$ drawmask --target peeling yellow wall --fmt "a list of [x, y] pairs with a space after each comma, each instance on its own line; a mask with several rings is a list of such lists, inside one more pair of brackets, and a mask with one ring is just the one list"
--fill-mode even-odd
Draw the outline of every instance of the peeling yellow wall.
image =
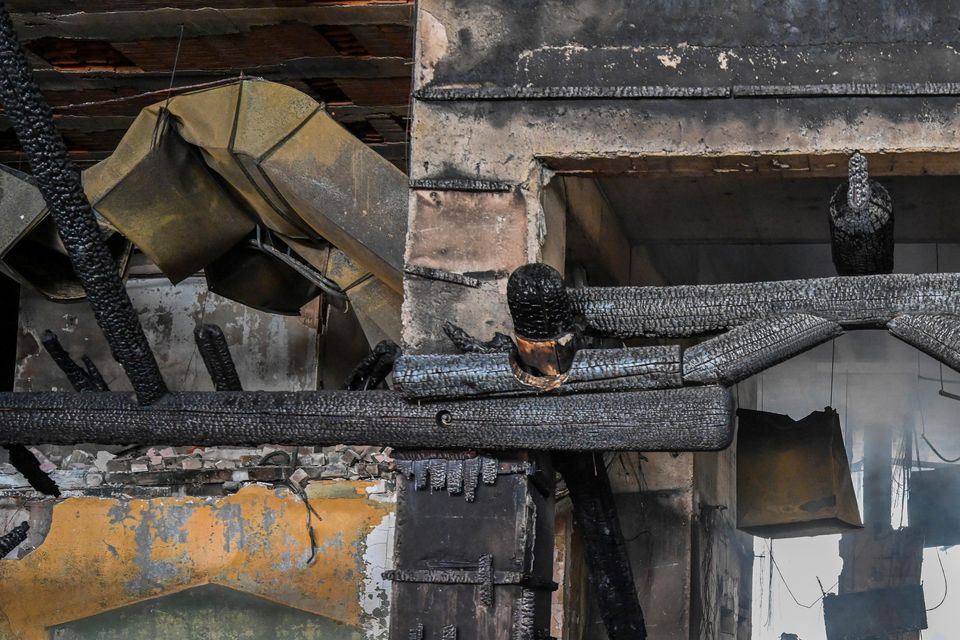
[[0, 638], [42, 640], [48, 627], [203, 584], [218, 584], [358, 627], [365, 622], [360, 599], [365, 596], [367, 537], [392, 514], [393, 504], [371, 500], [366, 494], [371, 482], [322, 482], [309, 486], [310, 503], [323, 519], [312, 518], [318, 548], [315, 561], [307, 565], [310, 551], [305, 504], [288, 490], [249, 485], [233, 496], [221, 498], [170, 498], [126, 500], [72, 497], [54, 506], [50, 531], [41, 546], [21, 560], [0, 560]]

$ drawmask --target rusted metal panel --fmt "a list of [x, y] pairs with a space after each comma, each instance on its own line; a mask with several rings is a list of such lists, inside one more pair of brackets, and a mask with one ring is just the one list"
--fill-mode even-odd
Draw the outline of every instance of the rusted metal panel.
[[851, 477], [837, 412], [829, 408], [821, 412], [814, 412], [798, 422], [785, 415], [742, 409], [738, 410], [737, 471], [737, 527], [754, 535], [771, 538], [796, 537], [834, 533], [863, 527]]

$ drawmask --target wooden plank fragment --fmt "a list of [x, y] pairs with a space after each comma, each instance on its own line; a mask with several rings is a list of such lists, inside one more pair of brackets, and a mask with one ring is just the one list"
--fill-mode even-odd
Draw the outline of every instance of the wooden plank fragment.
[[74, 444], [78, 443], [196, 445], [248, 445], [252, 444], [327, 445], [354, 443], [402, 448], [462, 449], [615, 450], [718, 450], [730, 444], [732, 403], [728, 390], [715, 386], [676, 389], [531, 398], [502, 398], [456, 402], [408, 403], [394, 391], [344, 392], [172, 392], [150, 407], [140, 407], [130, 393], [0, 393], [0, 441], [9, 444]]
[[683, 385], [680, 364], [680, 350], [677, 345], [618, 349], [579, 350], [576, 354], [571, 368], [566, 376], [541, 377], [533, 381], [527, 378], [517, 379], [511, 354], [505, 352], [482, 354], [402, 356], [393, 370], [395, 387], [406, 399], [414, 400], [535, 395], [547, 392], [562, 394], [591, 392], [630, 391], [679, 387]]
[[836, 323], [809, 314], [790, 314], [751, 322], [688, 349], [683, 353], [683, 380], [687, 383], [721, 384], [729, 386], [782, 362], [843, 333], [842, 327]]
[[662, 287], [611, 287], [570, 289], [570, 295], [576, 312], [582, 315], [590, 332], [620, 338], [641, 337], [687, 337], [724, 331], [749, 322], [783, 314], [800, 313], [814, 315], [839, 324], [848, 329], [881, 328], [896, 316], [907, 314], [950, 314], [960, 312], [960, 273], [937, 274], [893, 274], [748, 283]]
[[931, 315], [898, 316], [888, 323], [887, 327], [891, 334], [920, 350], [955, 370], [960, 371], [960, 317], [952, 315], [939, 314]]

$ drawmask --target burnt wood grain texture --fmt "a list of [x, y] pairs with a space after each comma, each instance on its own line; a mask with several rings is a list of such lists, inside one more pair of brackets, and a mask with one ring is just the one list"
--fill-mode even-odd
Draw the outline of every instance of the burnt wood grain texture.
[[889, 273], [893, 270], [894, 256], [894, 222], [892, 200], [886, 189], [876, 181], [869, 179], [867, 158], [857, 151], [848, 160], [848, 181], [838, 187], [830, 202], [829, 213], [832, 258], [838, 274], [846, 276]]
[[22, 523], [0, 537], [0, 560], [8, 555], [26, 539], [29, 528], [29, 522], [22, 522]]
[[41, 344], [67, 378], [74, 390], [78, 392], [97, 392], [109, 390], [94, 362], [84, 355], [84, 367], [80, 367], [63, 347], [58, 338], [52, 331], [47, 330], [41, 337]]
[[682, 386], [679, 346], [656, 346], [618, 349], [579, 350], [575, 355], [571, 369], [564, 376], [538, 377], [517, 376], [512, 354], [503, 352], [480, 354], [448, 355], [417, 355], [400, 357], [394, 373], [395, 388], [406, 398], [414, 400], [530, 395], [537, 395], [548, 391], [556, 394], [669, 388]]
[[195, 341], [206, 369], [217, 391], [242, 391], [242, 386], [225, 337], [222, 330], [219, 326], [211, 324], [205, 324], [197, 327], [194, 332]]
[[681, 338], [725, 331], [749, 322], [783, 314], [803, 313], [817, 316], [848, 328], [881, 328], [896, 316], [907, 314], [950, 314], [960, 312], [960, 274], [945, 273], [941, 274], [893, 274], [749, 283], [663, 287], [606, 287], [573, 289], [569, 292], [576, 312], [581, 315], [589, 331], [595, 334], [620, 338], [641, 337]]
[[960, 317], [952, 315], [918, 315], [914, 316], [899, 316], [887, 324], [890, 333], [955, 370], [960, 371]]
[[554, 465], [563, 477], [570, 494], [575, 526], [583, 538], [590, 581], [610, 640], [642, 640], [647, 637], [644, 621], [611, 487], [602, 458], [598, 460], [591, 454], [565, 452], [553, 454]]
[[838, 324], [818, 317], [805, 314], [789, 314], [751, 322], [685, 350], [683, 354], [683, 381], [689, 383], [721, 384], [729, 386], [782, 362], [843, 333], [842, 327]]
[[382, 446], [441, 449], [446, 448], [570, 450], [719, 450], [730, 444], [732, 400], [727, 389], [711, 386], [691, 388], [530, 398], [504, 398], [458, 402], [408, 403], [393, 391], [249, 392], [172, 392], [152, 406], [140, 406], [131, 395], [122, 393], [0, 393], [0, 442], [19, 444], [37, 443], [52, 444], [99, 443], [107, 444], [232, 445], [267, 443], [297, 445], [332, 445], [344, 442], [361, 442]]
[[167, 390], [138, 318], [119, 275], [116, 263], [104, 241], [94, 213], [82, 188], [79, 172], [69, 159], [62, 137], [54, 125], [51, 112], [33, 76], [31, 68], [19, 43], [6, 4], [0, 4], [0, 101], [28, 158], [38, 187], [46, 202], [74, 269], [86, 292], [97, 322], [103, 331], [115, 359], [122, 365], [140, 401], [146, 405], [159, 399]]

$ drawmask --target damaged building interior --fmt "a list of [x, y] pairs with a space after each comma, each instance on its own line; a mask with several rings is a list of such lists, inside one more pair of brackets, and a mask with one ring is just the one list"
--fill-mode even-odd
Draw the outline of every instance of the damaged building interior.
[[960, 617], [960, 557], [950, 551], [960, 540], [960, 146], [960, 7], [946, 0], [735, 0], [725, 3], [622, 0], [5, 0], [0, 12], [0, 639], [639, 640], [954, 640]]

